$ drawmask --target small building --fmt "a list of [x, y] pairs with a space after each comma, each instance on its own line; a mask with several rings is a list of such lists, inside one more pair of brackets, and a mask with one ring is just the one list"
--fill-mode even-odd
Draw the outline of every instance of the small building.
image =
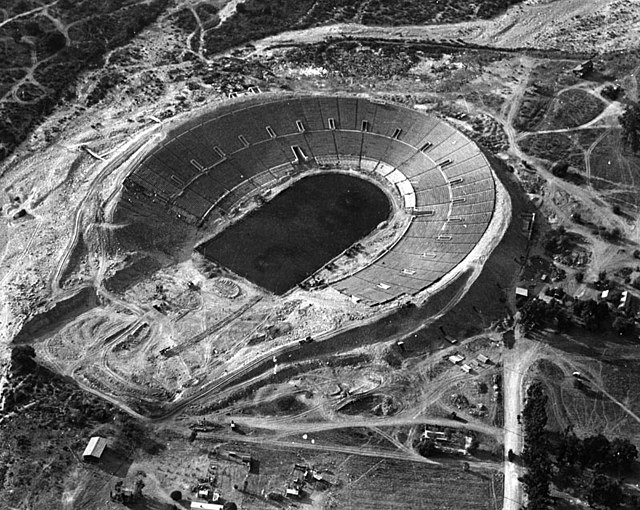
[[618, 307], [619, 311], [624, 311], [626, 312], [631, 306], [631, 305], [633, 298], [632, 294], [627, 290], [624, 290], [621, 295], [620, 300]]
[[581, 78], [593, 71], [594, 65], [592, 60], [588, 60], [579, 64], [579, 65], [572, 69], [572, 72], [577, 76]]
[[462, 361], [464, 360], [464, 356], [457, 354], [455, 355], [449, 356], [448, 359], [452, 364], [457, 364]]
[[448, 442], [450, 440], [449, 439], [446, 433], [441, 431], [435, 431], [429, 430], [425, 428], [425, 429], [421, 437], [424, 439], [432, 439], [436, 441]]
[[464, 372], [469, 373], [471, 372], [472, 368], [471, 366], [467, 364], [464, 364], [460, 366]]
[[529, 292], [528, 289], [520, 287], [516, 287], [515, 292], [516, 296], [519, 297], [527, 298], [529, 296]]
[[199, 502], [194, 502], [196, 501], [192, 502], [190, 506], [191, 510], [221, 510], [223, 509], [223, 505], [215, 503]]
[[209, 488], [206, 488], [198, 490], [197, 494], [198, 498], [207, 500], [211, 499], [212, 492]]
[[90, 439], [88, 444], [83, 453], [83, 460], [88, 462], [93, 461], [99, 461], [107, 445], [106, 439], [98, 436], [95, 436]]
[[601, 295], [601, 299], [606, 300], [609, 298], [610, 293], [610, 289], [605, 289], [607, 290], [602, 291]]
[[300, 490], [294, 487], [289, 487], [287, 488], [286, 489], [286, 496], [289, 497], [300, 497]]
[[488, 364], [492, 363], [491, 362], [490, 358], [482, 354], [481, 354], [477, 356], [477, 360], [481, 363]]

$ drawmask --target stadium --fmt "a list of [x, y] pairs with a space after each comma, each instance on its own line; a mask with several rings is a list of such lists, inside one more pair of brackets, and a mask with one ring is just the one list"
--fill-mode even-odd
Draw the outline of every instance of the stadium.
[[[395, 104], [358, 97], [290, 96], [259, 94], [223, 105], [168, 129], [165, 138], [143, 157], [125, 181], [125, 202], [130, 208], [142, 198], [169, 211], [190, 228], [205, 228], [228, 219], [244, 199], [295, 181], [303, 175], [346, 169], [391, 191], [396, 205], [408, 218], [403, 230], [370, 260], [330, 283], [332, 287], [355, 301], [374, 306], [420, 293], [454, 270], [470, 253], [485, 233], [493, 217], [496, 195], [495, 178], [488, 160], [476, 145], [451, 125], [433, 116]], [[314, 281], [312, 276], [300, 284], [307, 289]]]

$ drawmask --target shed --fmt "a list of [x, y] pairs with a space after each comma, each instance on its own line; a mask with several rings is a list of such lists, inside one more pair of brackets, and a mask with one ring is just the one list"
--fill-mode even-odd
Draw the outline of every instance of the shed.
[[582, 77], [594, 70], [594, 65], [592, 60], [588, 60], [581, 63], [572, 70], [575, 75], [581, 77]]
[[98, 436], [95, 436], [90, 439], [88, 444], [83, 453], [83, 461], [96, 461], [100, 459], [105, 449], [107, 444], [106, 439]]
[[300, 492], [299, 489], [291, 487], [290, 487], [286, 489], [286, 495], [289, 496], [298, 497], [300, 496]]
[[632, 295], [630, 294], [628, 290], [624, 290], [621, 295], [620, 302], [618, 308], [620, 310], [624, 311], [628, 309], [630, 307], [632, 299]]
[[461, 365], [462, 370], [466, 372], [467, 373], [471, 372], [472, 368], [472, 367], [467, 364], [462, 364], [464, 365]]
[[516, 287], [515, 292], [516, 296], [521, 297], [528, 297], [529, 295], [529, 293], [528, 289], [520, 287]]
[[456, 364], [464, 360], [464, 356], [462, 356], [458, 354], [450, 356], [449, 355], [448, 359], [452, 364]]
[[221, 510], [223, 509], [223, 505], [214, 503], [198, 502], [191, 502], [190, 508], [193, 510]]
[[482, 363], [487, 364], [491, 363], [491, 360], [486, 356], [482, 354], [481, 354], [477, 356], [477, 360]]

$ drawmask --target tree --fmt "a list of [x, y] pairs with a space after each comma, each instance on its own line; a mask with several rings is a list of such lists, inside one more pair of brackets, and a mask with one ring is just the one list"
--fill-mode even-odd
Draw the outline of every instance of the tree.
[[632, 319], [628, 319], [621, 316], [618, 316], [613, 322], [612, 327], [615, 332], [622, 336], [630, 334], [633, 330], [634, 326], [634, 322]]
[[552, 165], [550, 170], [553, 175], [564, 179], [567, 175], [569, 167], [569, 163], [564, 160], [560, 160]]
[[624, 113], [618, 118], [622, 127], [622, 139], [633, 152], [638, 152], [640, 149], [640, 104], [630, 104], [625, 109]]
[[610, 464], [611, 450], [611, 445], [608, 439], [601, 434], [588, 437], [583, 440], [582, 463], [586, 467], [593, 467], [599, 464], [606, 466]]
[[429, 438], [422, 438], [417, 446], [418, 453], [424, 457], [430, 457], [437, 453], [437, 448], [434, 440]]
[[574, 277], [577, 283], [582, 283], [584, 280], [585, 275], [584, 271], [579, 271], [575, 273]]
[[[582, 451], [583, 449], [582, 442], [573, 432], [567, 431], [562, 438], [556, 450], [556, 461], [558, 465], [566, 464], [567, 465], [576, 465], [582, 457]], [[574, 380], [582, 384], [580, 380], [576, 378]]]
[[177, 490], [175, 490], [171, 492], [170, 496], [172, 500], [177, 501], [181, 501], [182, 499], [182, 495], [181, 491]]
[[600, 505], [610, 509], [617, 509], [623, 500], [623, 493], [619, 484], [602, 474], [595, 473], [588, 487], [587, 500], [591, 506]]
[[610, 467], [624, 472], [631, 470], [633, 464], [638, 457], [638, 451], [635, 445], [634, 445], [627, 439], [616, 438], [611, 442], [610, 455]]
[[145, 486], [144, 481], [143, 483], [142, 479], [138, 479], [135, 484], [134, 487], [134, 494], [136, 498], [141, 498], [142, 496], [142, 491]]
[[15, 372], [19, 374], [22, 373], [24, 374], [33, 372], [37, 365], [35, 361], [36, 352], [31, 345], [21, 344], [14, 347], [11, 353], [11, 358]]
[[548, 398], [544, 392], [542, 383], [536, 382], [528, 386], [526, 403], [521, 416], [524, 423], [525, 441], [522, 458], [527, 468], [526, 472], [522, 479], [529, 502], [527, 506], [527, 510], [540, 510], [548, 508], [550, 500], [549, 488], [552, 470], [552, 466], [549, 456], [548, 436], [545, 429], [547, 421], [546, 406]]

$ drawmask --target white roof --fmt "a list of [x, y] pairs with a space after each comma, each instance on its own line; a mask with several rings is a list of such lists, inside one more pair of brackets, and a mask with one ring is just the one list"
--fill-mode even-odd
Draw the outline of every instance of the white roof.
[[106, 439], [98, 436], [93, 436], [90, 440], [88, 444], [83, 453], [83, 458], [88, 456], [96, 458], [100, 458], [106, 446]]
[[527, 289], [521, 287], [517, 287], [515, 291], [516, 295], [527, 297], [529, 293]]
[[221, 510], [223, 509], [223, 505], [211, 503], [201, 502], [191, 502], [190, 508], [193, 510], [193, 509], [204, 510]]

